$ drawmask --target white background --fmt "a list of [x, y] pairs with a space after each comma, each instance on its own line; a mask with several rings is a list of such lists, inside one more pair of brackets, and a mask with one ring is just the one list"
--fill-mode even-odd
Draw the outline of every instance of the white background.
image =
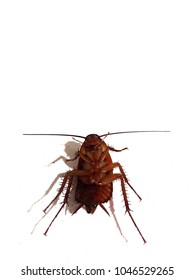
[[[29, 279], [21, 274], [21, 269], [26, 267], [73, 268], [77, 265], [81, 268], [102, 268], [112, 271], [101, 279], [125, 279], [130, 276], [114, 276], [116, 266], [149, 266], [174, 267], [176, 273], [169, 279], [192, 279], [194, 263], [193, 256], [195, 247], [194, 238], [195, 231], [194, 220], [195, 205], [194, 200], [194, 159], [195, 155], [194, 110], [195, 41], [194, 36], [195, 10], [193, 1], [167, 1], [1, 1], [0, 14], [1, 42], [1, 103], [1, 204], [1, 274], [5, 280], [11, 275], [15, 279]], [[58, 173], [68, 170], [62, 161], [48, 167], [51, 161], [64, 154], [64, 144], [73, 139], [62, 137], [38, 137], [22, 136], [22, 133], [67, 133], [85, 136], [91, 133], [103, 134], [109, 132], [149, 129], [169, 129], [172, 133], [156, 134], [124, 134], [106, 137], [106, 142], [118, 149], [128, 146], [129, 150], [119, 153], [112, 153], [114, 161], [119, 161], [124, 168], [133, 186], [142, 197], [142, 202], [129, 190], [129, 196], [134, 217], [148, 243], [144, 245], [141, 238], [124, 211], [119, 182], [114, 183], [114, 201], [115, 213], [125, 238], [121, 236], [113, 217], [109, 217], [99, 207], [93, 215], [89, 215], [82, 209], [73, 216], [63, 210], [51, 228], [46, 238], [43, 234], [58, 208], [53, 209], [37, 226], [31, 235], [31, 231], [43, 214], [42, 210], [47, 206], [60, 184], [55, 185], [52, 195], [40, 201], [27, 213], [32, 203], [42, 196]], [[47, 279], [63, 279], [63, 277], [48, 276]], [[98, 280], [99, 276], [89, 277]], [[131, 279], [144, 279], [137, 276]], [[108, 202], [105, 207], [110, 211]], [[87, 276], [78, 276], [79, 280]], [[159, 278], [168, 279], [167, 275]]]

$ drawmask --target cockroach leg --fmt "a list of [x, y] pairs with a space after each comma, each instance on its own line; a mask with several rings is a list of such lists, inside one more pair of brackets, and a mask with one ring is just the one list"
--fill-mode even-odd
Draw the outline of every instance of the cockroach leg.
[[126, 192], [125, 187], [124, 181], [122, 177], [121, 178], [121, 174], [118, 174], [119, 178], [121, 181], [121, 186], [124, 199], [126, 211], [130, 217], [134, 225], [142, 238], [145, 244], [146, 242], [146, 241], [137, 225], [131, 214], [131, 210], [129, 206], [129, 202], [128, 201]]
[[122, 167], [120, 163], [117, 163], [117, 167], [119, 168], [120, 172], [121, 173], [123, 178], [124, 178], [125, 181], [137, 196], [140, 200], [141, 202], [142, 199], [131, 185], [128, 180]]
[[67, 177], [66, 175], [63, 180], [60, 188], [59, 189], [57, 194], [49, 204], [43, 211], [45, 213], [46, 213], [50, 206], [54, 204], [54, 203], [59, 197], [63, 191], [68, 178]]
[[44, 210], [44, 212], [45, 214], [47, 210], [59, 197], [63, 191], [65, 187], [67, 181], [68, 179], [68, 184], [64, 198], [62, 204], [60, 208], [52, 220], [45, 232], [44, 235], [47, 235], [47, 233], [49, 229], [65, 205], [67, 204], [70, 191], [70, 190], [72, 186], [73, 177], [71, 177], [65, 176], [63, 181], [62, 182], [61, 186], [56, 196], [55, 197]]
[[117, 152], [119, 152], [129, 149], [126, 147], [122, 149], [116, 149], [110, 146], [108, 146], [109, 150]]
[[100, 203], [99, 206], [110, 216], [109, 212], [107, 210], [104, 206], [104, 205]]
[[63, 201], [62, 205], [52, 220], [47, 229], [44, 233], [45, 237], [46, 236], [49, 229], [50, 228], [54, 221], [57, 217], [63, 208], [65, 204]]
[[[137, 225], [130, 212], [131, 210], [129, 206], [129, 203], [127, 198], [127, 194], [125, 188], [125, 179], [121, 173], [114, 173], [116, 174], [112, 174], [105, 176], [101, 182], [103, 184], [107, 184], [112, 182], [118, 179], [121, 181], [121, 186], [124, 200], [125, 204], [126, 211], [130, 217], [134, 225], [142, 238], [145, 244], [146, 242], [146, 241], [143, 236]], [[119, 167], [118, 164], [119, 163], [113, 163], [109, 165], [112, 166], [112, 170], [114, 167], [111, 165], [115, 165]], [[103, 169], [107, 169], [109, 167], [107, 166]]]
[[120, 163], [116, 162], [115, 163], [111, 163], [103, 168], [102, 167], [102, 172], [107, 172], [113, 170], [115, 168], [119, 168], [121, 174], [124, 180], [130, 187], [139, 199], [142, 200], [142, 199], [135, 190], [130, 184], [121, 165]]
[[84, 142], [80, 141], [74, 137], [71, 138], [77, 142], [82, 144]]

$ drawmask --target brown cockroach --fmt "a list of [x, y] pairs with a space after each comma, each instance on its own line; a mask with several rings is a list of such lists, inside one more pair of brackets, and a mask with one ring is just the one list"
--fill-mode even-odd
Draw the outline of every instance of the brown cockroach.
[[[69, 161], [73, 161], [78, 159], [78, 168], [66, 172], [63, 177], [61, 185], [56, 195], [46, 208], [42, 211], [47, 214], [47, 211], [58, 199], [66, 189], [62, 204], [43, 235], [46, 235], [54, 221], [63, 208], [68, 202], [69, 197], [73, 184], [73, 180], [76, 176], [77, 179], [75, 195], [75, 200], [79, 205], [73, 213], [74, 215], [80, 208], [84, 207], [87, 213], [94, 213], [98, 205], [109, 215], [108, 211], [103, 204], [111, 200], [113, 191], [113, 182], [116, 180], [120, 180], [121, 189], [125, 205], [125, 211], [129, 216], [144, 242], [146, 242], [132, 215], [126, 192], [125, 184], [127, 184], [141, 201], [141, 198], [130, 184], [120, 163], [111, 161], [110, 151], [119, 152], [127, 149], [127, 147], [118, 150], [106, 144], [102, 138], [104, 138], [109, 135], [125, 133], [150, 132], [170, 132], [168, 131], [149, 131], [132, 131], [109, 133], [99, 136], [96, 134], [90, 134], [85, 137], [77, 135], [63, 134], [22, 134], [25, 135], [34, 135], [63, 136], [67, 136], [83, 138], [84, 140], [79, 151], [77, 151], [74, 158], [66, 160]], [[114, 174], [113, 170], [118, 167], [119, 172]]]

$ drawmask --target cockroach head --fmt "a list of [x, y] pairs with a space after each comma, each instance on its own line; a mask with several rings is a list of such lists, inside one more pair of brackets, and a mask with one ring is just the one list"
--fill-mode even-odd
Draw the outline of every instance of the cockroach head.
[[84, 143], [83, 143], [87, 151], [93, 151], [97, 149], [98, 149], [102, 142], [102, 141], [101, 137], [96, 134], [88, 134], [90, 135], [86, 136]]
[[85, 139], [86, 141], [94, 139], [93, 140], [97, 139], [96, 140], [98, 139], [99, 141], [101, 139], [99, 135], [95, 134], [91, 134], [87, 135]]

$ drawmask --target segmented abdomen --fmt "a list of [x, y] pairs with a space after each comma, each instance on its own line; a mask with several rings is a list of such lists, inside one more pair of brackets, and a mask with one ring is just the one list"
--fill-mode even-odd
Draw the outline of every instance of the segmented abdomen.
[[81, 203], [85, 205], [95, 205], [109, 201], [111, 198], [112, 197], [113, 185], [112, 183], [108, 183], [105, 185], [98, 185], [94, 184], [88, 185], [84, 183], [80, 180], [78, 178], [78, 181], [75, 196], [75, 200], [79, 203]]

